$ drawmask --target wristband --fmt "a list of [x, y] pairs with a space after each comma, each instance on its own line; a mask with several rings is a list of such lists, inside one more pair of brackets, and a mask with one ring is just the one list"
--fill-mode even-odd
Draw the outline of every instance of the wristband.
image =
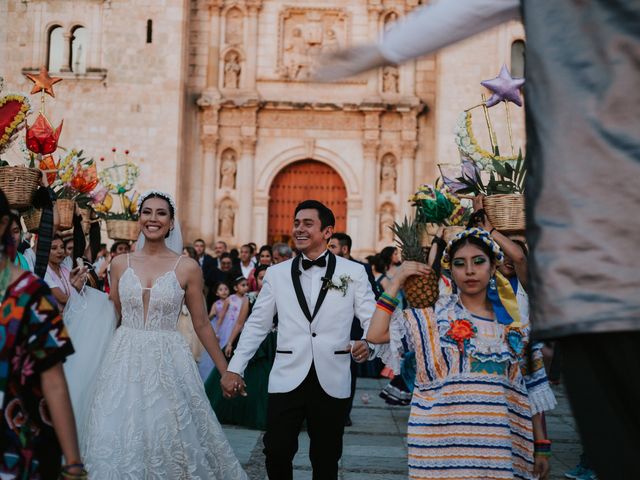
[[495, 227], [491, 227], [493, 228], [489, 231], [489, 235], [491, 235], [496, 229]]
[[383, 292], [380, 296], [376, 304], [376, 308], [381, 310], [391, 315], [392, 315], [394, 311], [400, 303], [399, 299], [395, 297], [391, 297], [391, 296]]
[[551, 449], [552, 441], [544, 439], [546, 440], [538, 440], [534, 441], [534, 456], [543, 457], [551, 457]]

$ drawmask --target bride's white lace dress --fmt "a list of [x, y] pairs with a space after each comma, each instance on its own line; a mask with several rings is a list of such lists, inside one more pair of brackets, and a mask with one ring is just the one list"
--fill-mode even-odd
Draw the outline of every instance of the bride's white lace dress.
[[117, 329], [100, 368], [84, 423], [83, 456], [91, 478], [103, 480], [120, 479], [141, 480], [145, 479], [192, 480], [234, 480], [247, 478], [231, 448], [211, 408], [190, 349], [183, 337], [176, 329], [184, 295], [174, 270], [159, 277], [150, 289], [144, 289], [130, 265], [120, 279], [119, 290], [122, 312], [122, 326]]

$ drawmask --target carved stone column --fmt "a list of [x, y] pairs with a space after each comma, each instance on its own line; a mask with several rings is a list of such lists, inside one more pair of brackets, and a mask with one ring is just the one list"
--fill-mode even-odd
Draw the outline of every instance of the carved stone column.
[[201, 136], [202, 154], [202, 164], [199, 170], [200, 176], [191, 184], [196, 184], [200, 185], [200, 204], [198, 209], [200, 213], [199, 224], [199, 230], [201, 235], [207, 243], [211, 243], [214, 239], [215, 235], [215, 193], [217, 186], [217, 153], [219, 140], [218, 129], [218, 122], [219, 106], [213, 106], [207, 108], [204, 112]]
[[376, 245], [377, 239], [377, 231], [378, 227], [376, 218], [378, 198], [378, 171], [377, 162], [380, 144], [380, 123], [381, 111], [375, 110], [365, 112], [365, 117], [363, 137], [363, 157], [365, 165], [363, 174], [364, 176], [362, 184], [362, 196], [364, 205], [361, 231], [362, 239], [360, 243], [364, 245]]
[[210, 16], [210, 29], [208, 51], [208, 60], [207, 71], [206, 88], [210, 95], [219, 97], [218, 89], [219, 67], [220, 35], [220, 25], [221, 21], [220, 14], [221, 9], [224, 4], [224, 0], [208, 0]]
[[237, 186], [238, 210], [237, 230], [234, 235], [238, 241], [243, 243], [251, 241], [255, 238], [253, 213], [254, 199], [254, 169], [255, 155], [257, 139], [255, 133], [252, 135], [243, 135], [241, 141], [241, 157], [238, 165]]
[[64, 40], [63, 47], [63, 62], [60, 69], [60, 72], [71, 72], [71, 44], [73, 36], [72, 32], [65, 32], [63, 36]]
[[[383, 9], [383, 8], [379, 3], [373, 4], [370, 3], [368, 7], [368, 40], [373, 41], [377, 40], [380, 34], [379, 28], [380, 22], [380, 15]], [[367, 87], [367, 96], [369, 97], [378, 98], [380, 90], [379, 83], [379, 76], [377, 68], [375, 71], [369, 73]]]
[[262, 5], [262, 0], [247, 0], [248, 20], [247, 24], [248, 28], [245, 61], [246, 71], [241, 80], [242, 81], [241, 88], [254, 92], [256, 91], [257, 68], [258, 46], [258, 15]]
[[[415, 161], [418, 142], [415, 140], [403, 140], [401, 144], [400, 178], [401, 180], [398, 191], [401, 199], [408, 199], [410, 195], [414, 193], [418, 186], [415, 176]], [[412, 207], [409, 202], [403, 201], [400, 206], [401, 210], [401, 215], [410, 215], [412, 212]]]

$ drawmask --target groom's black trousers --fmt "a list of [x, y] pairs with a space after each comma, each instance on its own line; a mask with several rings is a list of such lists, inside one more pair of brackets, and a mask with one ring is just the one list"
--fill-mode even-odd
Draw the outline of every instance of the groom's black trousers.
[[336, 480], [338, 473], [338, 462], [342, 453], [345, 414], [349, 405], [349, 398], [339, 399], [332, 397], [325, 392], [319, 382], [313, 364], [306, 378], [293, 392], [269, 394], [267, 421], [267, 432], [264, 437], [267, 474], [270, 480], [292, 480], [293, 476], [292, 461], [298, 449], [298, 437], [302, 424], [305, 419], [310, 440], [309, 454], [313, 470], [313, 480]]

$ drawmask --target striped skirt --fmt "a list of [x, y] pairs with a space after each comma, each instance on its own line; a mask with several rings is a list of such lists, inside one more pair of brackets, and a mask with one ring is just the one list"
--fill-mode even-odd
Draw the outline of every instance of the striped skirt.
[[503, 376], [484, 376], [471, 378], [460, 377], [448, 379], [445, 384], [427, 391], [414, 390], [408, 429], [408, 460], [409, 478], [422, 479], [475, 479], [480, 480], [503, 479], [533, 479], [533, 432], [529, 404], [526, 394], [513, 387]]

